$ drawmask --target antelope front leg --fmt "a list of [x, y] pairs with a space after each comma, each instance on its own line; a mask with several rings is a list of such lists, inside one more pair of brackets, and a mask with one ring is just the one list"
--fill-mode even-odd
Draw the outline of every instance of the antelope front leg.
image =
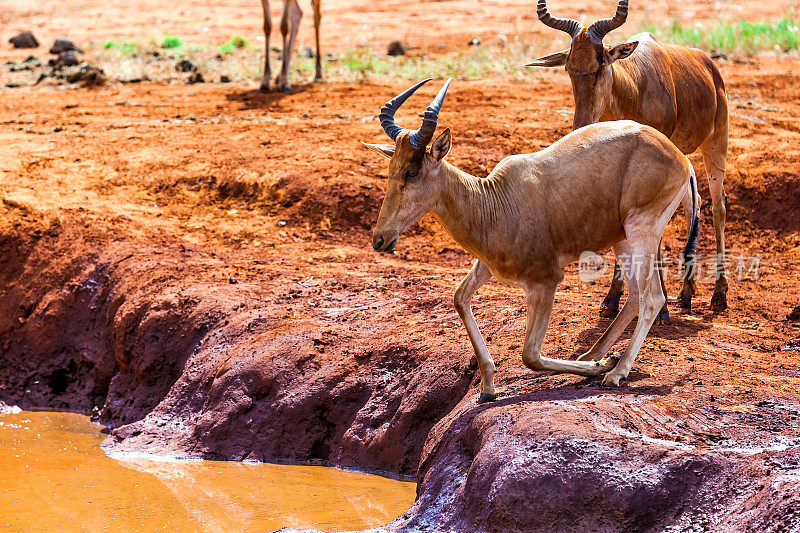
[[283, 52], [281, 72], [276, 81], [277, 89], [283, 91], [290, 91], [290, 86], [289, 80], [290, 74], [290, 65], [297, 33], [302, 16], [302, 12], [296, 0], [285, 0], [281, 21], [281, 29], [283, 40]]
[[523, 350], [523, 363], [532, 370], [539, 371], [543, 370], [576, 374], [584, 376], [595, 376], [613, 369], [617, 361], [608, 357], [598, 361], [575, 361], [546, 358], [541, 356], [541, 348], [543, 340], [550, 318], [553, 306], [557, 283], [539, 284], [526, 289], [528, 315], [526, 333]]
[[466, 329], [474, 349], [479, 366], [481, 376], [480, 395], [480, 403], [496, 400], [496, 390], [494, 386], [495, 365], [481, 334], [470, 305], [472, 297], [480, 286], [491, 278], [491, 272], [482, 262], [476, 261], [468, 274], [456, 290], [454, 297], [454, 305]]

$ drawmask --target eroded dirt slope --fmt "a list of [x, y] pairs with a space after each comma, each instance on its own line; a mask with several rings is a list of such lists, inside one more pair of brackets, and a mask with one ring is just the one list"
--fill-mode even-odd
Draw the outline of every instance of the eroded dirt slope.
[[[468, 340], [449, 301], [471, 260], [428, 218], [399, 242], [397, 254], [379, 257], [369, 250], [369, 233], [382, 197], [386, 162], [360, 148], [357, 140], [384, 142], [375, 116], [380, 104], [403, 88], [393, 84], [350, 86], [331, 83], [284, 95], [262, 95], [241, 87], [112, 87], [81, 91], [5, 91], [0, 106], [0, 252], [0, 402], [91, 412], [112, 428], [107, 445], [116, 450], [154, 451], [232, 459], [311, 460], [404, 474], [418, 473], [420, 499], [414, 509], [391, 528], [414, 528], [435, 516], [444, 525], [490, 530], [538, 527], [534, 519], [568, 520], [581, 510], [570, 496], [577, 480], [603, 494], [601, 513], [580, 519], [586, 528], [657, 529], [697, 517], [688, 507], [709, 509], [713, 524], [791, 525], [797, 471], [798, 379], [798, 325], [785, 317], [797, 302], [796, 284], [800, 247], [799, 92], [796, 63], [763, 61], [760, 65], [722, 64], [732, 102], [728, 241], [732, 258], [761, 256], [760, 278], [731, 281], [731, 310], [715, 317], [708, 310], [712, 281], [703, 280], [693, 315], [675, 313], [673, 325], [653, 328], [624, 390], [610, 393], [581, 378], [532, 373], [520, 361], [524, 311], [519, 293], [491, 282], [475, 300], [476, 313], [500, 369], [498, 383], [508, 396], [496, 405], [475, 407], [477, 375]], [[455, 146], [449, 160], [480, 176], [505, 155], [541, 149], [568, 131], [572, 98], [562, 72], [553, 72], [527, 82], [454, 83], [440, 122], [454, 128]], [[584, 284], [571, 269], [560, 289], [543, 353], [570, 358], [591, 344], [608, 323], [595, 315], [606, 283]], [[410, 126], [436, 89], [430, 86], [397, 117]], [[664, 240], [670, 251], [682, 248], [684, 223], [677, 217]], [[703, 209], [702, 253], [714, 252], [708, 204]], [[667, 499], [672, 514], [647, 515], [649, 503]], [[554, 483], [563, 487], [549, 499], [525, 500]], [[738, 493], [711, 490], [735, 478], [743, 483]], [[606, 479], [588, 466], [610, 463]], [[628, 475], [654, 463], [652, 477]], [[616, 506], [633, 498], [642, 500], [620, 512]], [[679, 281], [670, 278], [668, 287], [675, 296]]]

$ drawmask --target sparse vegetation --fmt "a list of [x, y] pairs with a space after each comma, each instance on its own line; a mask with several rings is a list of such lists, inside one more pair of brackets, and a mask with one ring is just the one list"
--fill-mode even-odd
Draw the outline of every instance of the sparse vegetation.
[[161, 47], [165, 49], [174, 49], [181, 48], [184, 44], [182, 40], [176, 36], [168, 35], [164, 37], [161, 43]]
[[[428, 77], [484, 78], [495, 76], [529, 77], [547, 75], [542, 69], [516, 68], [545, 52], [563, 48], [564, 43], [558, 40], [529, 42], [504, 37], [486, 41], [480, 46], [469, 46], [443, 53], [438, 50], [430, 54], [424, 48], [406, 55], [390, 57], [384, 51], [366, 46], [356, 46], [345, 49], [340, 55], [325, 57], [326, 79], [361, 82], [374, 78], [413, 80]], [[169, 33], [160, 41], [154, 39], [148, 44], [122, 40], [104, 42], [97, 63], [114, 79], [172, 79], [176, 75], [170, 64], [162, 66], [159, 54], [168, 49], [167, 56], [190, 58], [206, 78], [212, 80], [223, 74], [232, 81], [247, 81], [260, 79], [263, 66], [261, 47], [254, 47], [248, 39], [236, 34], [220, 46], [190, 44]], [[711, 53], [733, 55], [753, 55], [765, 52], [795, 52], [800, 50], [799, 20], [791, 14], [775, 22], [721, 22], [708, 26], [689, 26], [676, 22], [664, 25], [647, 24], [624, 34], [628, 35], [640, 31], [649, 31], [664, 41], [701, 48]], [[314, 76], [315, 60], [298, 53], [292, 63], [292, 79], [309, 80]], [[623, 38], [621, 34], [608, 40], [616, 42]]]
[[712, 26], [686, 26], [676, 21], [667, 26], [659, 26], [651, 25], [644, 27], [642, 31], [649, 31], [658, 38], [665, 41], [700, 48], [710, 52], [723, 53], [734, 53], [752, 55], [765, 51], [780, 51], [787, 52], [800, 49], [800, 20], [788, 16], [776, 22], [765, 22], [755, 23], [741, 20], [736, 22], [720, 22]]
[[108, 50], [112, 49], [124, 55], [132, 55], [136, 53], [139, 46], [138, 42], [132, 41], [107, 41], [101, 46], [105, 49]]
[[232, 36], [227, 42], [220, 46], [220, 51], [223, 53], [228, 54], [238, 49], [244, 48], [249, 46], [249, 42], [241, 36]]

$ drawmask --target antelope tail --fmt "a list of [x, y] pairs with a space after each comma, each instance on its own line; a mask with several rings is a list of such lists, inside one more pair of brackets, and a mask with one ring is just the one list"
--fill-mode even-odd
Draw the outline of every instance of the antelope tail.
[[692, 201], [692, 215], [686, 244], [684, 249], [683, 256], [685, 266], [687, 273], [691, 272], [693, 274], [694, 267], [695, 253], [699, 236], [699, 214], [697, 178], [694, 170], [690, 162], [690, 185]]

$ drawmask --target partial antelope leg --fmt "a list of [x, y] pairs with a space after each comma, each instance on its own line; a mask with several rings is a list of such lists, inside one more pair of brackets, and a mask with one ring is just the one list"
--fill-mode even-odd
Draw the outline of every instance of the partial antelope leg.
[[595, 361], [604, 357], [613, 346], [636, 315], [639, 307], [639, 293], [638, 284], [629, 280], [633, 279], [630, 244], [624, 240], [614, 245], [616, 261], [624, 275], [628, 280], [629, 294], [621, 311], [592, 347], [578, 358], [579, 361]]
[[270, 54], [270, 37], [272, 28], [272, 24], [270, 12], [269, 0], [261, 0], [264, 19], [263, 24], [263, 28], [265, 36], [265, 61], [264, 70], [259, 90], [263, 92], [269, 92], [272, 74], [271, 75]]
[[276, 81], [277, 89], [283, 91], [290, 91], [290, 85], [289, 79], [290, 73], [290, 65], [297, 33], [302, 16], [302, 12], [296, 0], [284, 0], [284, 6], [281, 21], [281, 29], [283, 41], [283, 46], [282, 69]]
[[601, 305], [600, 317], [611, 318], [617, 316], [619, 309], [619, 302], [624, 290], [624, 277], [620, 267], [619, 262], [615, 261], [612, 281], [608, 292]]
[[315, 81], [322, 81], [323, 77], [322, 64], [320, 46], [321, 9], [321, 0], [312, 0], [312, 5], [314, 13], [315, 36], [316, 48]]
[[[726, 198], [724, 190], [725, 162], [725, 155], [727, 151], [727, 138], [710, 141], [701, 148], [707, 175], [712, 201], [717, 254], [716, 259], [716, 279], [714, 291], [711, 302], [711, 309], [715, 312], [721, 312], [727, 309], [727, 299], [728, 283], [726, 274], [725, 241], [724, 235], [726, 220]], [[724, 148], [720, 145], [724, 144]]]
[[496, 400], [496, 390], [494, 386], [495, 365], [481, 334], [470, 305], [472, 297], [479, 288], [491, 278], [491, 272], [482, 262], [476, 261], [468, 274], [459, 286], [454, 295], [454, 305], [466, 329], [474, 349], [481, 373], [480, 398], [481, 403]]
[[656, 318], [654, 324], [659, 325], [667, 325], [671, 324], [671, 320], [667, 304], [667, 292], [664, 280], [664, 272], [662, 255], [661, 250], [661, 241], [659, 241], [657, 259], [657, 263], [656, 265], [662, 291], [664, 298], [664, 303]]
[[539, 371], [544, 370], [569, 373], [587, 376], [595, 376], [612, 369], [617, 362], [609, 357], [599, 361], [574, 361], [541, 357], [541, 347], [550, 318], [553, 306], [556, 289], [558, 282], [548, 282], [526, 287], [528, 316], [525, 340], [523, 350], [523, 362], [529, 369]]
[[658, 241], [654, 240], [648, 243], [632, 242], [632, 277], [629, 281], [629, 290], [635, 282], [639, 292], [638, 319], [632, 337], [619, 362], [603, 379], [604, 384], [618, 386], [621, 379], [627, 378], [634, 361], [665, 300], [655, 266], [653, 262], [658, 253]]

